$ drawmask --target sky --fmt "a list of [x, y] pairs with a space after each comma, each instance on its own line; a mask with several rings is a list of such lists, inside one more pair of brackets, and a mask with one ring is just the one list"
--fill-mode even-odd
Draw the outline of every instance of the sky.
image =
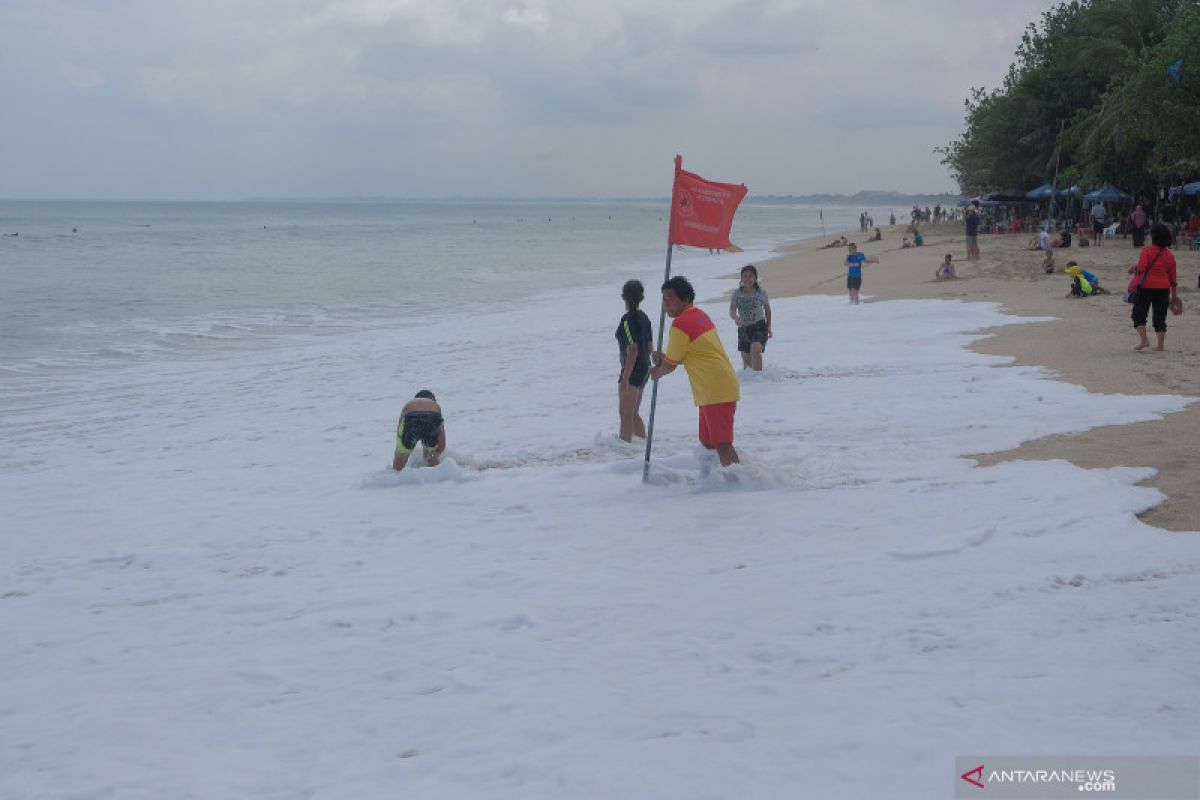
[[0, 150], [0, 197], [30, 199], [242, 199], [250, 197], [659, 196], [669, 195], [673, 155], [683, 154], [685, 168], [714, 180], [747, 183], [752, 195], [840, 193], [877, 189], [919, 193], [956, 190], [935, 149], [961, 134], [964, 100], [973, 86], [996, 87], [1007, 69], [1024, 28], [1052, 5], [1044, 0], [954, 4], [868, 0], [338, 0], [111, 0], [0, 0], [0, 99], [6, 111]]

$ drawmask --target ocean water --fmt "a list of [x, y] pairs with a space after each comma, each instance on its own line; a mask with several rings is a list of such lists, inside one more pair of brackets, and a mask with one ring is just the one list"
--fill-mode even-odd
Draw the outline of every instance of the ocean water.
[[[459, 204], [382, 205], [5, 205], [0, 225], [4, 278], [5, 369], [0, 370], [0, 728], [0, 798], [589, 798], [878, 797], [925, 798], [945, 795], [958, 754], [1164, 754], [1200, 752], [1196, 679], [1200, 560], [1194, 537], [1148, 529], [1134, 514], [1162, 501], [1145, 468], [1083, 469], [1063, 461], [1016, 461], [981, 469], [965, 454], [1008, 449], [1029, 438], [1160, 417], [1188, 406], [1188, 397], [1101, 395], [967, 349], [985, 327], [1026, 323], [989, 304], [924, 300], [847, 304], [845, 296], [776, 298], [764, 372], [742, 376], [735, 436], [742, 465], [708, 471], [683, 370], [660, 382], [650, 482], [641, 482], [643, 449], [615, 440], [619, 286], [627, 277], [661, 280], [664, 226], [653, 203]], [[728, 275], [781, 239], [812, 232], [803, 210], [748, 205], [739, 217], [740, 255], [681, 250], [673, 262], [707, 300], [733, 287]], [[443, 464], [390, 470], [397, 415], [418, 387], [436, 391], [447, 417], [448, 451]], [[719, 301], [703, 303], [732, 354], [736, 334]]]
[[[9, 234], [0, 239], [0, 275], [7, 289], [0, 297], [0, 376], [68, 369], [101, 369], [136, 361], [177, 358], [218, 349], [277, 344], [291, 335], [337, 335], [407, 320], [468, 316], [482, 308], [621, 280], [626, 271], [664, 264], [667, 202], [543, 201], [135, 203], [0, 201], [0, 231]], [[820, 210], [814, 206], [745, 203], [737, 218], [732, 240], [749, 251], [762, 252], [782, 241], [821, 233]], [[856, 225], [858, 208], [832, 207], [823, 210], [830, 231]]]

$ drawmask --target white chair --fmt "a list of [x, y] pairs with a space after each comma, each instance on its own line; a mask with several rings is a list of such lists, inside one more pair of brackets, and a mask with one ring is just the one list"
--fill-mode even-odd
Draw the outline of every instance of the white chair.
[[1108, 226], [1103, 230], [1103, 234], [1104, 238], [1114, 238], [1120, 223], [1114, 222]]

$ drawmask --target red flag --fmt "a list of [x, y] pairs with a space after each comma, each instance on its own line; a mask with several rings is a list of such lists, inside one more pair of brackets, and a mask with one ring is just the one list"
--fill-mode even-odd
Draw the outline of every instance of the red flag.
[[738, 206], [748, 191], [744, 184], [735, 185], [708, 181], [694, 174], [681, 170], [682, 158], [678, 154], [675, 158], [675, 178], [669, 227], [669, 243], [717, 249], [734, 249], [729, 240], [729, 232]]

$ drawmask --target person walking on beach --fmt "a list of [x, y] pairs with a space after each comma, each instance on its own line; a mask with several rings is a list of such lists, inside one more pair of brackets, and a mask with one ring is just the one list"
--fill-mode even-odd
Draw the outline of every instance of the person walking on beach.
[[967, 252], [967, 260], [972, 261], [979, 260], [980, 256], [978, 244], [978, 234], [979, 224], [978, 207], [973, 204], [968, 206], [965, 210], [964, 226], [965, 230], [965, 240]]
[[1131, 215], [1131, 219], [1133, 224], [1134, 242], [1134, 246], [1138, 248], [1144, 247], [1145, 230], [1147, 222], [1147, 216], [1142, 205], [1138, 203]]
[[423, 455], [428, 466], [436, 466], [445, 450], [446, 440], [442, 411], [433, 393], [428, 390], [421, 390], [403, 407], [397, 428], [393, 470], [400, 471], [404, 469], [412, 452], [419, 441], [422, 445]]
[[669, 330], [667, 353], [655, 352], [652, 357], [653, 367], [649, 377], [656, 381], [669, 374], [682, 364], [687, 372], [695, 404], [699, 410], [699, 440], [706, 449], [715, 450], [723, 467], [741, 462], [734, 446], [734, 418], [740, 391], [737, 376], [720, 340], [715, 325], [707, 314], [694, 307], [695, 291], [684, 276], [675, 276], [662, 285], [663, 308], [674, 321]]
[[652, 328], [650, 319], [639, 307], [644, 297], [644, 286], [639, 280], [629, 280], [624, 284], [621, 295], [627, 311], [622, 317], [615, 333], [619, 348], [621, 368], [618, 379], [618, 404], [620, 424], [619, 437], [622, 441], [631, 442], [634, 435], [646, 439], [645, 425], [639, 413], [643, 390], [649, 374], [652, 345]]
[[849, 301], [853, 304], [859, 304], [859, 293], [862, 282], [862, 266], [867, 263], [879, 263], [877, 258], [869, 257], [858, 251], [856, 243], [849, 243], [848, 248], [848, 254], [845, 260], [847, 271], [847, 285], [849, 296]]
[[1156, 351], [1163, 352], [1167, 327], [1166, 320], [1168, 308], [1178, 313], [1182, 306], [1177, 296], [1177, 262], [1170, 250], [1172, 243], [1172, 235], [1169, 227], [1161, 222], [1151, 226], [1151, 244], [1141, 250], [1139, 261], [1135, 268], [1135, 276], [1131, 284], [1131, 290], [1136, 289], [1131, 317], [1140, 339], [1134, 350], [1143, 351], [1151, 345], [1146, 332], [1147, 315], [1153, 309], [1153, 325], [1157, 339]]
[[1106, 225], [1107, 211], [1104, 205], [1101, 201], [1097, 200], [1091, 210], [1091, 214], [1093, 225], [1093, 230], [1096, 246], [1102, 246], [1104, 236], [1103, 235]]
[[756, 371], [762, 371], [762, 357], [768, 339], [773, 336], [771, 317], [771, 310], [767, 294], [758, 283], [758, 274], [755, 265], [747, 265], [741, 269], [739, 286], [732, 293], [729, 314], [738, 326], [738, 349], [741, 354], [744, 368], [748, 367]]

